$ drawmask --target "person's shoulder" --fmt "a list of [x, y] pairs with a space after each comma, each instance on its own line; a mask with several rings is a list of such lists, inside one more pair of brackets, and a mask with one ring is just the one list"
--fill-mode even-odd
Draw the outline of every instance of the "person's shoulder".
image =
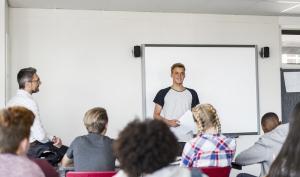
[[219, 137], [223, 138], [221, 139], [226, 139], [231, 141], [235, 141], [235, 138], [230, 136], [225, 135], [221, 133], [220, 135], [219, 133]]
[[88, 138], [88, 134], [86, 135], [82, 135], [75, 137], [76, 138], [72, 141], [79, 141], [77, 140], [87, 139]]
[[111, 142], [115, 140], [113, 139], [112, 138], [108, 136], [104, 136], [104, 139], [108, 140], [106, 141], [111, 141]]
[[31, 100], [28, 100], [24, 97], [23, 97], [16, 95], [10, 99], [7, 103], [7, 106], [16, 106], [21, 104], [21, 106], [25, 104], [29, 101]]
[[94, 133], [89, 133], [89, 134], [76, 137], [73, 142], [79, 143], [84, 142], [100, 142], [100, 141], [104, 143], [111, 144], [113, 143], [113, 139], [107, 136]]
[[225, 142], [228, 146], [235, 149], [236, 147], [236, 139], [232, 137], [226, 136], [222, 134], [220, 135], [222, 138], [221, 142], [222, 141]]
[[114, 139], [111, 138], [107, 136], [103, 136], [103, 140], [109, 143], [113, 143]]
[[192, 103], [192, 108], [199, 104], [200, 103], [199, 100], [197, 92], [193, 89], [189, 88], [186, 88], [186, 92], [187, 91], [191, 94], [193, 102]]
[[168, 92], [170, 91], [171, 87], [167, 87], [167, 88], [162, 89], [158, 91], [153, 101], [154, 103], [158, 104], [163, 107], [164, 103], [164, 99]]
[[170, 177], [168, 176], [177, 177], [191, 177], [191, 171], [187, 168], [175, 166], [167, 166], [165, 167], [164, 167], [158, 170], [151, 174], [151, 176], [155, 177], [158, 176], [166, 176]]
[[158, 94], [164, 93], [168, 92], [171, 88], [172, 87], [165, 87], [167, 88], [160, 89], [158, 92]]
[[1, 159], [4, 159], [5, 161], [5, 163], [3, 163], [1, 162], [1, 165], [5, 165], [4, 164], [8, 165], [13, 164], [15, 168], [19, 170], [20, 171], [24, 171], [24, 173], [30, 172], [30, 174], [39, 174], [39, 175], [43, 174], [43, 173], [37, 164], [33, 162], [25, 156], [21, 156], [10, 154], [1, 154], [0, 158], [0, 161], [2, 161]]
[[76, 137], [75, 137], [73, 141], [70, 143], [74, 145], [74, 144], [78, 144], [79, 143], [87, 140], [88, 138], [89, 140], [88, 135], [81, 135]]
[[209, 136], [209, 134], [202, 133], [198, 135], [186, 143], [187, 144], [194, 149], [195, 148], [200, 145], [198, 144], [200, 143], [201, 145], [206, 143], [208, 142], [211, 142], [212, 140], [211, 136]]
[[269, 132], [265, 134], [260, 137], [257, 143], [266, 144], [266, 145], [276, 143], [282, 144], [285, 140], [287, 136], [289, 129], [289, 125], [288, 123], [286, 124], [282, 124], [277, 127], [270, 132]]
[[24, 158], [24, 161], [27, 165], [27, 167], [25, 167], [27, 171], [26, 173], [28, 174], [31, 173], [35, 176], [44, 176], [44, 174], [40, 166], [36, 163], [32, 161], [26, 157], [22, 157]]
[[196, 93], [197, 95], [197, 92], [193, 89], [185, 87], [187, 90], [194, 94]]
[[16, 106], [22, 106], [30, 110], [32, 110], [32, 106], [36, 106], [36, 102], [32, 99], [28, 97], [20, 95], [21, 94], [16, 94], [15, 96], [10, 99], [7, 103], [7, 107]]
[[284, 134], [287, 134], [289, 130], [289, 123], [284, 123], [286, 124], [282, 124], [275, 128], [272, 132]]
[[46, 177], [48, 176], [55, 177], [59, 177], [59, 175], [53, 167], [53, 166], [50, 165], [47, 160], [43, 159], [35, 158], [31, 158], [33, 159], [29, 159], [31, 160], [39, 166], [46, 176]]
[[195, 146], [195, 145], [198, 141], [200, 137], [197, 136], [193, 138], [185, 143], [184, 148], [192, 148], [192, 150]]

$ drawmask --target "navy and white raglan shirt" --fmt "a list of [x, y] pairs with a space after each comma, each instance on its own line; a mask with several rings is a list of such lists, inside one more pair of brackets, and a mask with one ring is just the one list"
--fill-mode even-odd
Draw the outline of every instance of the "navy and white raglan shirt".
[[[181, 91], [177, 91], [171, 88], [172, 87], [168, 87], [160, 90], [155, 97], [153, 101], [155, 103], [161, 106], [162, 107], [161, 116], [162, 116], [167, 119], [171, 120], [180, 118], [186, 111], [190, 110], [194, 107], [199, 104], [199, 101], [197, 93], [195, 90], [189, 88], [185, 88], [185, 90]], [[191, 139], [192, 138], [192, 134], [187, 136], [188, 135], [179, 135], [176, 131], [176, 127], [171, 127], [171, 129], [180, 141], [187, 141]]]

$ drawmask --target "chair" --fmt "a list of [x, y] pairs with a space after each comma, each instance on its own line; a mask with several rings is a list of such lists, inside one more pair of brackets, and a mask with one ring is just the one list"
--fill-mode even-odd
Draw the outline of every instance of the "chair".
[[201, 171], [210, 177], [229, 177], [231, 169], [231, 167], [227, 166], [229, 167], [203, 167], [199, 169], [203, 170]]
[[116, 171], [112, 171], [98, 172], [77, 172], [71, 171], [67, 173], [66, 177], [110, 177], [114, 176], [117, 172]]

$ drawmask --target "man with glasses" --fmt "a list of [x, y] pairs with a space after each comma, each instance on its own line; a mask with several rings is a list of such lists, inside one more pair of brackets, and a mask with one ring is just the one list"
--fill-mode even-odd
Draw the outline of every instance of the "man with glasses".
[[7, 103], [7, 107], [16, 106], [22, 106], [30, 110], [34, 113], [35, 117], [34, 122], [31, 128], [30, 137], [30, 147], [28, 153], [28, 155], [35, 158], [39, 158], [46, 151], [53, 151], [57, 156], [57, 161], [61, 160], [67, 149], [67, 147], [62, 145], [62, 141], [59, 137], [53, 136], [48, 135], [43, 126], [40, 117], [39, 108], [37, 102], [33, 98], [32, 94], [38, 92], [41, 82], [36, 69], [31, 67], [27, 67], [29, 68], [24, 68], [19, 71], [17, 76], [17, 80], [19, 85], [19, 89], [14, 97]]

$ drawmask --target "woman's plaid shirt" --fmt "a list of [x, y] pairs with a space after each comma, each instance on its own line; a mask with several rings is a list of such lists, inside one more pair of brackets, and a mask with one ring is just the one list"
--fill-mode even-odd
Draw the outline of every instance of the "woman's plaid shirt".
[[200, 134], [189, 142], [187, 142], [185, 146], [183, 151], [181, 165], [188, 167], [200, 167], [217, 166], [219, 167], [230, 166], [234, 156], [236, 149], [236, 144], [235, 139], [230, 138], [225, 136], [221, 134]]

